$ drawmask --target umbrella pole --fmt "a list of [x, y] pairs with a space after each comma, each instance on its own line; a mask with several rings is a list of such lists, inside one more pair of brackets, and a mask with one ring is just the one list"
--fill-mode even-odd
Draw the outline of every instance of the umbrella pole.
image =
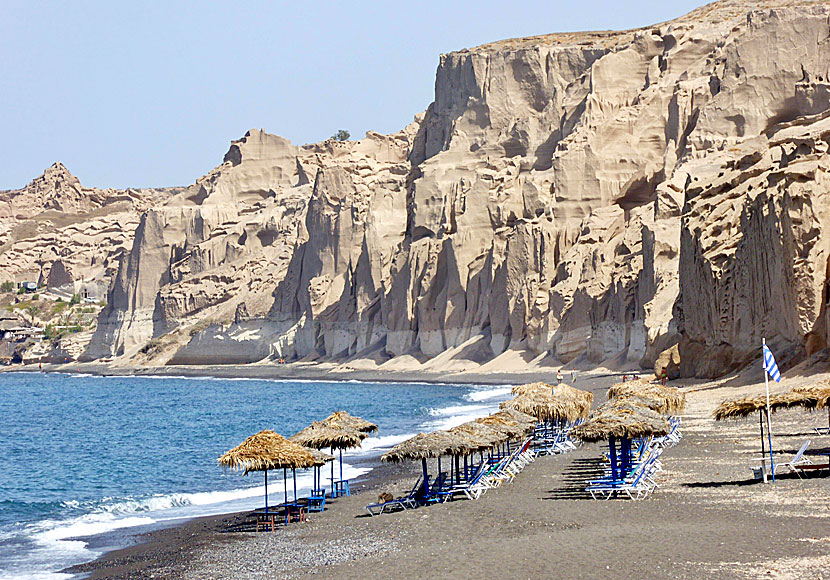
[[424, 496], [428, 495], [429, 491], [428, 478], [427, 463], [426, 458], [422, 458], [423, 482]]
[[609, 456], [611, 464], [612, 480], [617, 481], [617, 462], [616, 449], [615, 438], [613, 435], [609, 435], [609, 442], [610, 452]]
[[339, 452], [340, 466], [340, 479], [342, 482], [343, 478], [343, 461], [342, 454], [343, 452], [342, 447]]
[[296, 469], [292, 468], [293, 486], [293, 503], [297, 504], [297, 497], [296, 476]]
[[266, 469], [264, 473], [265, 481], [265, 512], [267, 515], [268, 511], [268, 502], [267, 481], [267, 471]]
[[284, 479], [283, 477], [284, 483], [284, 503], [286, 504], [288, 503], [287, 496], [287, 471], [285, 467], [284, 469]]
[[[332, 498], [337, 497], [335, 496], [334, 481], [334, 463], [332, 460], [331, 465], [331, 492]], [[331, 448], [331, 453], [333, 456], [333, 445]]]

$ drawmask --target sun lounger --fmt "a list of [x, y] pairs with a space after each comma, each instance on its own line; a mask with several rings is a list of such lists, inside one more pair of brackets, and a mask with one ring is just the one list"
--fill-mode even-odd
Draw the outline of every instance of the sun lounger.
[[421, 490], [421, 479], [420, 476], [411, 490], [407, 495], [399, 497], [389, 501], [367, 505], [366, 510], [373, 516], [381, 514], [385, 511], [390, 511], [397, 508], [404, 510], [417, 507], [418, 502], [417, 497]]
[[788, 462], [786, 462], [775, 464], [774, 470], [777, 472], [779, 468], [786, 468], [795, 473], [800, 479], [801, 477], [797, 469], [806, 465], [811, 465], [812, 461], [807, 457], [804, 456], [805, 451], [811, 443], [811, 440], [806, 440], [793, 458]]
[[613, 479], [609, 474], [605, 478], [587, 481], [586, 491], [590, 493], [593, 499], [600, 497], [607, 500], [620, 492], [625, 493], [631, 500], [639, 500], [644, 498], [659, 486], [653, 476], [659, 471], [659, 458], [663, 449], [659, 444], [651, 447], [642, 461], [634, 466], [629, 472], [619, 479]]

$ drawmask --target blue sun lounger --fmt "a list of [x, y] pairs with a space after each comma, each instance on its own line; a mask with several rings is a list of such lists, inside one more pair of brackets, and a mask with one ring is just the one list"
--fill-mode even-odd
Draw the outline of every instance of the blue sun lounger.
[[381, 514], [385, 511], [391, 511], [396, 508], [404, 510], [417, 507], [418, 503], [418, 496], [421, 491], [422, 485], [421, 477], [420, 476], [411, 490], [407, 495], [385, 502], [372, 504], [366, 506], [366, 510], [373, 516]]

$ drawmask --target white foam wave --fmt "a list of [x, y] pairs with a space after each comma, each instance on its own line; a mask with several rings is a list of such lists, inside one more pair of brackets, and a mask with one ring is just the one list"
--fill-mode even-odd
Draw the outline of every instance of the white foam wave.
[[500, 387], [482, 390], [476, 390], [464, 395], [464, 399], [474, 402], [478, 402], [496, 398], [501, 398], [505, 399], [510, 394], [512, 387], [508, 386]]
[[[223, 491], [170, 494], [136, 499], [105, 499], [93, 507], [74, 500], [63, 501], [64, 506], [71, 509], [92, 509], [88, 513], [63, 520], [43, 520], [26, 526], [13, 535], [30, 543], [31, 548], [26, 550], [24, 560], [8, 562], [9, 568], [0, 573], [0, 580], [14, 580], [34, 578], [45, 580], [58, 580], [72, 577], [56, 571], [72, 565], [92, 560], [100, 555], [89, 548], [86, 538], [118, 530], [191, 518], [253, 509], [262, 505], [264, 489], [261, 478], [255, 486]], [[284, 486], [279, 473], [269, 480], [269, 504], [282, 503], [286, 492], [289, 500], [294, 499], [294, 480], [290, 472]], [[306, 495], [313, 485], [313, 474], [304, 471], [296, 476], [297, 498]], [[371, 468], [357, 468], [343, 463], [343, 478], [353, 479], [368, 472]], [[328, 487], [328, 478], [324, 469], [322, 483]], [[335, 468], [336, 477], [341, 477], [338, 464]]]
[[402, 442], [414, 436], [416, 433], [410, 433], [408, 434], [383, 436], [379, 437], [371, 437], [364, 440], [360, 448], [349, 454], [353, 455], [358, 455], [390, 448], [397, 444]]
[[492, 407], [489, 405], [459, 405], [436, 409], [429, 409], [428, 413], [433, 416], [447, 416], [468, 415], [487, 410]]

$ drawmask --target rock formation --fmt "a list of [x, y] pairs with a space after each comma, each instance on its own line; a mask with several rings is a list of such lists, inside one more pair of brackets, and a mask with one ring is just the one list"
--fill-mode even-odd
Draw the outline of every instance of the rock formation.
[[[558, 34], [499, 42], [440, 56], [433, 104], [410, 125], [394, 135], [369, 134], [362, 140], [300, 146], [254, 129], [232, 144], [222, 164], [192, 185], [143, 213], [120, 263], [86, 357], [121, 356], [147, 364], [251, 362], [270, 357], [311, 360], [411, 355], [422, 361], [474, 343], [492, 359], [510, 348], [567, 362], [579, 358], [611, 364], [671, 365], [673, 374], [716, 376], [741, 366], [757, 355], [762, 336], [796, 359], [828, 346], [828, 239], [823, 234], [828, 213], [830, 120], [830, 7], [824, 2], [723, 0], [669, 22], [631, 31]], [[38, 183], [26, 194], [77, 208], [73, 195], [51, 196]]]

